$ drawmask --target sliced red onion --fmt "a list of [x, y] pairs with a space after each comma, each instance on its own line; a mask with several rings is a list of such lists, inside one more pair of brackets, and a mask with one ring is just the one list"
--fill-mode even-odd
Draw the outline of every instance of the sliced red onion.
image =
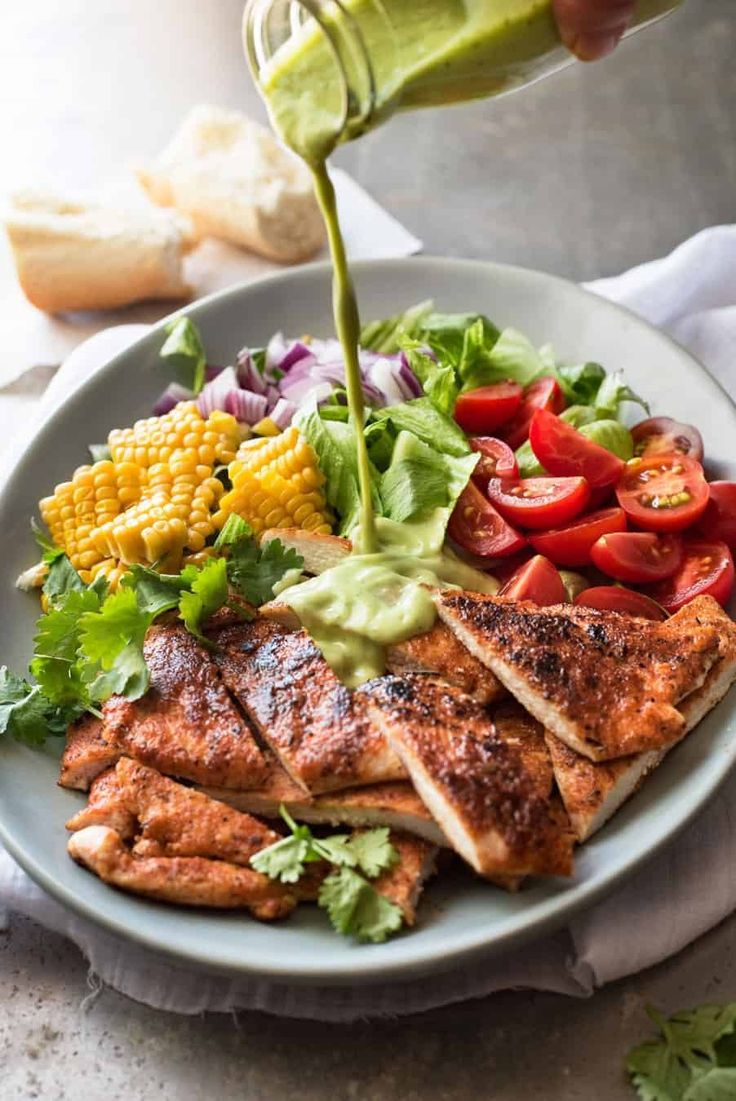
[[399, 359], [399, 380], [405, 392], [405, 401], [422, 396], [423, 390], [421, 383], [414, 373], [409, 365], [404, 352], [401, 352]]
[[312, 354], [312, 349], [300, 341], [285, 340], [283, 333], [276, 333], [267, 344], [265, 362], [267, 375], [275, 368], [284, 373], [288, 372], [294, 365], [302, 359]]
[[254, 362], [249, 349], [245, 348], [238, 354], [236, 372], [239, 385], [246, 390], [261, 394], [266, 392], [267, 385], [266, 381]]
[[161, 416], [171, 411], [179, 402], [192, 400], [194, 397], [193, 391], [176, 382], [174, 382], [168, 385], [157, 400], [153, 408], [153, 416]]
[[271, 419], [279, 428], [283, 430], [289, 426], [298, 408], [295, 403], [281, 397], [274, 406], [269, 415]]
[[333, 389], [333, 384], [328, 381], [320, 381], [310, 378], [305, 378], [289, 386], [284, 384], [281, 388], [281, 396], [292, 402], [300, 404], [308, 397], [317, 401], [322, 400], [330, 395]]
[[405, 400], [405, 392], [400, 380], [400, 366], [386, 358], [375, 361], [366, 371], [365, 376], [381, 393], [383, 399], [383, 403], [393, 405]]
[[231, 391], [240, 389], [234, 367], [230, 366], [221, 371], [214, 379], [206, 384], [200, 393], [197, 402], [201, 415], [206, 418], [215, 410], [225, 411], [225, 399]]
[[215, 378], [222, 372], [223, 368], [220, 366], [207, 364], [205, 370], [205, 381], [207, 382], [211, 381]]
[[260, 421], [267, 415], [268, 403], [265, 395], [254, 393], [250, 391], [239, 389], [233, 389], [226, 396], [224, 402], [224, 410], [234, 416], [238, 421], [252, 426]]
[[280, 400], [280, 393], [277, 387], [273, 385], [268, 385], [265, 395], [267, 399], [269, 410]]

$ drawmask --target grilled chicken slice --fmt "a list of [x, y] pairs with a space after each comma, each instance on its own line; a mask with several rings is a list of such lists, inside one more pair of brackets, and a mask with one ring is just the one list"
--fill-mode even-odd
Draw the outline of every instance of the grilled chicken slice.
[[558, 788], [577, 840], [583, 843], [606, 823], [627, 799], [638, 789], [645, 778], [664, 758], [667, 750], [656, 750], [608, 761], [594, 762], [573, 750], [551, 733], [545, 732], [546, 739]]
[[268, 782], [257, 790], [240, 792], [219, 788], [202, 788], [205, 793], [240, 810], [273, 819], [278, 817], [280, 805], [284, 805], [295, 820], [313, 825], [372, 827], [384, 826], [423, 838], [438, 846], [448, 846], [447, 840], [410, 783], [403, 781], [386, 782], [313, 796], [307, 794], [291, 780], [285, 771], [276, 764]]
[[[548, 731], [546, 735], [558, 787], [578, 840], [582, 842], [592, 836], [638, 788], [646, 777], [664, 758], [668, 748], [638, 754], [612, 761], [595, 763], [573, 751]], [[718, 631], [718, 658], [710, 669], [702, 686], [679, 702], [678, 709], [685, 719], [683, 733], [689, 732], [723, 697], [736, 679], [736, 625], [713, 599], [706, 597], [693, 602], [678, 613], [680, 629], [697, 631], [704, 623]]]
[[66, 737], [66, 746], [61, 758], [59, 782], [62, 787], [86, 791], [95, 777], [116, 763], [122, 752], [117, 740], [109, 738], [102, 720], [89, 713], [69, 726]]
[[[145, 640], [144, 655], [150, 671], [150, 688], [141, 699], [131, 700], [115, 695], [103, 707], [104, 728], [101, 737], [121, 752], [168, 774], [200, 783], [241, 789], [259, 785], [267, 775], [266, 761], [249, 728], [222, 683], [217, 668], [208, 652], [182, 625], [152, 627]], [[79, 776], [81, 754], [73, 731], [62, 761], [62, 780], [64, 784], [70, 755], [76, 762], [75, 774]], [[93, 746], [89, 752], [96, 758], [101, 752]]]
[[268, 921], [282, 918], [292, 911], [296, 901], [293, 894], [282, 885], [250, 869], [232, 863], [195, 856], [181, 857], [154, 856], [144, 857], [133, 855], [115, 830], [105, 825], [91, 825], [73, 834], [68, 843], [68, 850], [73, 859], [97, 875], [104, 881], [120, 889], [165, 902], [181, 905], [229, 909], [247, 908], [257, 919]]
[[67, 828], [75, 832], [91, 825], [105, 825], [115, 830], [123, 840], [134, 841], [133, 854], [149, 856], [197, 856], [223, 860], [248, 867], [254, 853], [280, 840], [280, 836], [262, 822], [206, 795], [161, 776], [158, 772], [124, 756], [116, 766], [93, 781], [87, 806], [68, 821]]
[[662, 624], [615, 613], [567, 605], [540, 608], [535, 604], [448, 590], [436, 595], [440, 615], [470, 650], [493, 671], [517, 700], [542, 724], [577, 752], [598, 761], [669, 747], [684, 734], [685, 722], [675, 705], [684, 696], [700, 687], [718, 656], [718, 632], [711, 624], [680, 620], [681, 612]]
[[541, 728], [520, 710], [501, 715], [497, 726], [478, 703], [452, 686], [426, 675], [409, 674], [403, 677], [387, 676], [373, 681], [359, 689], [374, 718], [406, 765], [417, 791], [455, 850], [480, 874], [489, 877], [541, 874], [569, 875], [572, 869], [572, 836], [562, 806], [552, 790], [552, 769], [546, 761]]
[[224, 681], [296, 784], [313, 793], [406, 778], [406, 770], [370, 718], [358, 697], [343, 686], [305, 631], [288, 632], [261, 617], [251, 623], [226, 628], [212, 636], [217, 648], [215, 655]]
[[438, 620], [429, 631], [392, 646], [387, 651], [387, 667], [389, 672], [400, 675], [406, 672], [414, 672], [435, 674], [473, 697], [482, 704], [489, 704], [506, 695], [506, 691], [491, 671], [472, 655], [445, 624]]

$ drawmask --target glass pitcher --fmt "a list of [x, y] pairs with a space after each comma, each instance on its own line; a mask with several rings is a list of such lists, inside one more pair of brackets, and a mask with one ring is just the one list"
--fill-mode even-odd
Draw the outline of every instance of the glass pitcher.
[[[249, 62], [275, 128], [286, 144], [310, 162], [322, 161], [336, 146], [374, 127], [396, 111], [503, 94], [545, 76], [574, 60], [561, 44], [552, 13], [551, 0], [291, 0], [247, 0], [244, 16], [244, 39]], [[632, 30], [638, 29], [676, 8], [681, 0], [639, 0]]]

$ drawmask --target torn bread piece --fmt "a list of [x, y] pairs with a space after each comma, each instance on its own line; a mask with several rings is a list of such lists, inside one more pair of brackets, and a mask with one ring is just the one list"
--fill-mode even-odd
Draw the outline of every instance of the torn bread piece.
[[215, 656], [224, 681], [293, 780], [306, 791], [315, 793], [406, 778], [405, 768], [368, 715], [358, 695], [349, 691], [338, 679], [308, 635], [303, 631], [289, 632], [261, 617], [249, 623], [228, 627], [211, 635], [215, 645]]
[[144, 643], [144, 654], [150, 673], [150, 689], [137, 701], [114, 695], [104, 704], [102, 727], [70, 727], [61, 764], [60, 784], [82, 788], [117, 755], [127, 755], [162, 772], [199, 783], [240, 789], [259, 785], [268, 775], [268, 764], [249, 727], [231, 699], [207, 650], [181, 625], [151, 627]]
[[388, 676], [372, 681], [359, 690], [371, 713], [401, 757], [418, 792], [452, 846], [479, 874], [489, 877], [536, 874], [571, 875], [573, 838], [562, 805], [552, 789], [552, 766], [543, 764], [545, 751], [541, 728], [520, 709], [502, 717], [497, 727], [483, 708], [462, 692], [434, 678], [419, 674], [408, 674], [403, 677]]
[[98, 777], [92, 784], [87, 805], [67, 822], [67, 829], [77, 831], [91, 825], [105, 825], [115, 830], [123, 840], [133, 842], [132, 854], [143, 856], [197, 856], [224, 860], [247, 867], [254, 853], [280, 840], [280, 835], [260, 821], [200, 792], [184, 786], [129, 758], [123, 756], [114, 768]]
[[435, 594], [440, 615], [471, 651], [492, 670], [508, 690], [538, 721], [577, 752], [596, 761], [663, 749], [673, 744], [684, 734], [684, 719], [675, 706], [681, 698], [701, 686], [718, 656], [718, 632], [712, 625], [678, 621], [679, 613], [662, 624], [610, 612], [569, 605], [545, 607], [465, 592], [445, 591]]
[[[612, 761], [595, 763], [575, 752], [550, 733], [545, 732], [559, 790], [577, 837], [581, 842], [592, 836], [639, 787], [648, 774], [662, 761], [668, 749], [646, 752]], [[685, 721], [683, 734], [688, 733], [725, 695], [736, 679], [736, 625], [712, 597], [704, 597], [683, 608], [679, 614], [681, 628], [686, 629], [690, 620], [695, 630], [705, 622], [718, 630], [718, 659], [710, 669], [702, 686], [681, 700], [677, 706]]]
[[4, 220], [21, 288], [33, 306], [48, 312], [112, 309], [143, 300], [188, 298], [192, 292], [183, 275], [183, 258], [194, 242], [191, 224], [174, 212], [161, 210], [146, 202], [126, 207], [44, 193], [26, 192], [14, 195]]
[[172, 206], [190, 217], [201, 235], [220, 238], [268, 258], [289, 264], [312, 256], [325, 242], [324, 226], [314, 194], [310, 172], [300, 159], [280, 145], [270, 131], [240, 112], [202, 105], [191, 110], [167, 146], [149, 166], [138, 171], [139, 180], [153, 201], [163, 206]]
[[92, 825], [72, 834], [67, 847], [72, 858], [109, 884], [122, 890], [172, 904], [227, 909], [248, 909], [256, 918], [266, 921], [282, 918], [292, 911], [296, 903], [293, 892], [253, 870], [223, 860], [200, 857], [135, 856], [126, 846], [120, 835], [112, 828], [102, 825]]

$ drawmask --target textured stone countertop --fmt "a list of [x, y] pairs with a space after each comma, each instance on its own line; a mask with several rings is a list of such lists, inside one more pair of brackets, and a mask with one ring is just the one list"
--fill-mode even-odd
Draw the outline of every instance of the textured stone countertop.
[[[625, 1101], [631, 1094], [621, 1071], [623, 1053], [649, 1031], [643, 1008], [648, 1000], [669, 1011], [704, 1001], [736, 998], [736, 921], [731, 920], [658, 969], [603, 990], [590, 1001], [514, 992], [404, 1021], [340, 1027], [271, 1019], [257, 1015], [184, 1019], [149, 1010], [106, 990], [90, 997], [85, 964], [74, 947], [24, 920], [15, 918], [0, 941], [0, 1099], [89, 1099], [265, 1101], [297, 1096], [303, 1101], [441, 1101], [532, 1101]], [[338, 159], [425, 243], [427, 252], [511, 261], [582, 279], [610, 273], [663, 253], [703, 226], [736, 220], [736, 33], [732, 0], [688, 0], [685, 10], [597, 66], [575, 68], [508, 100], [404, 117], [341, 153]], [[194, 98], [258, 110], [238, 46], [241, 0], [99, 0], [93, 5], [80, 0], [4, 5], [0, 55], [0, 191], [33, 183], [94, 184], [158, 149]]]

